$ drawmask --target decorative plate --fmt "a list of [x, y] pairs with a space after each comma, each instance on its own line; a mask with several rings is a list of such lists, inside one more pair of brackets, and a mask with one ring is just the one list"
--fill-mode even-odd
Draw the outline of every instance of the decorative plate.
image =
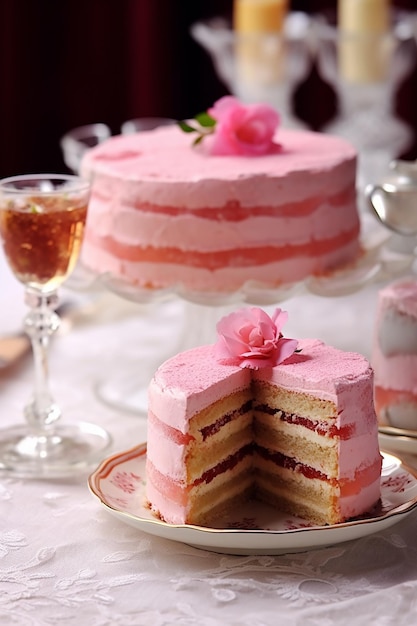
[[155, 518], [145, 503], [145, 479], [146, 443], [117, 454], [105, 459], [89, 478], [89, 488], [92, 493], [109, 512], [121, 521], [147, 533], [211, 551], [232, 554], [279, 554], [303, 551], [356, 539], [388, 528], [413, 511], [417, 506], [417, 473], [404, 466], [399, 458], [383, 452], [384, 459], [381, 480], [382, 497], [378, 509], [370, 516], [331, 526], [313, 526], [304, 520], [280, 513], [273, 508], [261, 503], [249, 504], [233, 511], [233, 515], [223, 527], [216, 528], [187, 525], [172, 525]]

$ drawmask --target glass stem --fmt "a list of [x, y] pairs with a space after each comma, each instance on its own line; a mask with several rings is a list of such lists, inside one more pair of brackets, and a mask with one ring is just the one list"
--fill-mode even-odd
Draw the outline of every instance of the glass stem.
[[25, 302], [31, 308], [24, 321], [24, 328], [31, 340], [34, 360], [35, 376], [35, 385], [32, 399], [25, 408], [25, 415], [28, 422], [36, 432], [44, 432], [60, 417], [61, 413], [49, 390], [48, 361], [48, 351], [50, 339], [59, 327], [59, 316], [54, 312], [59, 301], [56, 292], [44, 294], [28, 289], [25, 295]]

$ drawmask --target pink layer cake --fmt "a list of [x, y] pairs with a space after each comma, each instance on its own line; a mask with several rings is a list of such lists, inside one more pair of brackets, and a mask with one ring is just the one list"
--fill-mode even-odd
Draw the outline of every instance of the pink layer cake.
[[342, 139], [312, 132], [279, 130], [276, 135], [279, 152], [257, 156], [215, 156], [207, 152], [205, 144], [193, 148], [192, 140], [175, 125], [133, 135], [113, 137], [88, 152], [82, 163], [82, 174], [92, 178], [92, 193], [82, 254], [82, 262], [94, 272], [110, 274], [142, 287], [156, 288], [175, 287], [181, 290], [220, 292], [239, 289], [249, 281], [275, 286], [330, 272], [354, 261], [359, 253], [359, 222], [355, 194], [356, 154], [352, 146]]
[[219, 363], [213, 346], [199, 347], [173, 357], [158, 369], [150, 385], [147, 456], [147, 496], [151, 509], [162, 519], [170, 523], [210, 524], [223, 510], [242, 498], [255, 497], [319, 524], [337, 523], [370, 511], [380, 498], [381, 458], [378, 445], [377, 423], [373, 403], [373, 373], [366, 359], [358, 354], [339, 351], [316, 340], [299, 341], [300, 351], [277, 366], [255, 370]]
[[375, 372], [375, 406], [380, 424], [403, 428], [417, 430], [417, 280], [413, 278], [405, 278], [390, 284], [379, 292], [378, 308], [377, 312], [372, 362]]

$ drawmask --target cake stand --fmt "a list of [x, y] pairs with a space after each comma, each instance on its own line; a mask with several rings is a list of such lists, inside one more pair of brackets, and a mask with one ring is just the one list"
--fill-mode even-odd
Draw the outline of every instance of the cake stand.
[[[214, 342], [216, 322], [227, 313], [241, 306], [252, 305], [261, 306], [267, 310], [284, 302], [289, 303], [300, 296], [319, 296], [318, 300], [350, 296], [370, 285], [389, 280], [416, 270], [416, 246], [391, 246], [392, 241], [398, 237], [366, 211], [361, 217], [362, 242], [364, 253], [355, 265], [325, 277], [310, 277], [295, 284], [285, 284], [278, 287], [248, 281], [238, 291], [221, 293], [193, 292], [179, 285], [174, 285], [166, 289], [145, 289], [110, 274], [93, 275], [88, 273], [91, 288], [107, 290], [125, 301], [138, 304], [138, 315], [124, 320], [123, 328], [129, 338], [123, 345], [117, 344], [116, 348], [121, 354], [111, 354], [112, 367], [104, 368], [107, 374], [95, 382], [95, 391], [102, 402], [114, 408], [145, 417], [147, 409], [147, 387], [154, 372], [161, 363], [176, 353], [192, 347]], [[316, 313], [311, 310], [297, 311], [297, 317], [307, 320], [316, 316], [324, 326], [329, 324], [327, 305], [323, 303], [323, 309]], [[352, 310], [349, 314], [355, 319], [348, 322], [338, 319], [343, 324], [357, 324], [357, 312]], [[286, 336], [301, 336], [296, 326], [292, 334], [285, 328]], [[339, 347], [349, 350], [349, 345], [344, 345], [339, 335]], [[113, 352], [109, 345], [106, 352]], [[305, 336], [311, 336], [310, 329]], [[77, 288], [81, 287], [79, 280]]]

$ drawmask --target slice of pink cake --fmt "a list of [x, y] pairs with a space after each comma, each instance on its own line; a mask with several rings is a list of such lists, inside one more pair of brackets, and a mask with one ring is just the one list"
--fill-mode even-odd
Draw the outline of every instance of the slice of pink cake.
[[378, 441], [377, 422], [373, 404], [373, 373], [367, 360], [359, 354], [339, 351], [316, 340], [299, 341], [300, 350], [278, 365], [253, 369], [220, 363], [214, 346], [199, 347], [173, 357], [157, 369], [149, 389], [148, 448], [147, 455], [147, 497], [151, 508], [161, 519], [174, 524], [207, 524], [228, 507], [247, 498], [258, 498], [317, 524], [333, 524], [367, 513], [379, 501], [381, 462]]

